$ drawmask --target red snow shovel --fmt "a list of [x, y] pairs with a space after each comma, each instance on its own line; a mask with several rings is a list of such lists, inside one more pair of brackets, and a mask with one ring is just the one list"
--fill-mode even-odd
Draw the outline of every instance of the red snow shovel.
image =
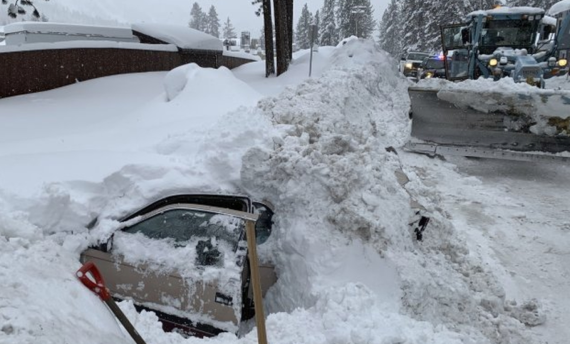
[[[87, 262], [78, 270], [76, 274], [80, 281], [88, 288], [99, 296], [104, 301], [131, 336], [137, 344], [147, 344], [138, 333], [134, 327], [130, 322], [125, 315], [114, 301], [104, 283], [101, 273], [93, 262]], [[92, 276], [93, 279], [89, 278], [88, 273]]]

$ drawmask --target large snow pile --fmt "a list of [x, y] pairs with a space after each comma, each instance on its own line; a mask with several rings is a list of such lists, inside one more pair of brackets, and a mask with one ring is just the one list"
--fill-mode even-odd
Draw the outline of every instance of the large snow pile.
[[[422, 156], [409, 165], [396, 153], [409, 137], [407, 81], [396, 72], [396, 62], [369, 41], [352, 39], [336, 48], [321, 51], [319, 77], [308, 79], [266, 99], [225, 70], [202, 69], [191, 65], [174, 70], [165, 77], [166, 92], [146, 98], [134, 108], [124, 107], [120, 120], [102, 112], [104, 119], [84, 132], [87, 119], [73, 123], [77, 113], [70, 111], [51, 130], [48, 124], [27, 141], [5, 132], [10, 148], [0, 149], [2, 169], [15, 161], [30, 170], [41, 171], [38, 157], [53, 157], [64, 163], [49, 183], [18, 198], [14, 193], [25, 181], [14, 163], [0, 190], [0, 342], [85, 343], [129, 343], [101, 302], [74, 278], [80, 251], [108, 235], [115, 218], [169, 192], [244, 192], [272, 202], [276, 209], [274, 233], [260, 249], [261, 258], [276, 262], [279, 280], [266, 297], [268, 314], [267, 327], [270, 343], [403, 343], [432, 344], [535, 343], [525, 328], [545, 321], [538, 301], [517, 304], [508, 299], [497, 274], [507, 275], [506, 271], [490, 271], [482, 254], [470, 251], [459, 228], [453, 226], [445, 209], [438, 208], [440, 195], [430, 186], [442, 175], [428, 173], [436, 163]], [[196, 338], [185, 339], [176, 333], [163, 333], [154, 313], [136, 313], [129, 301], [120, 305], [148, 343], [204, 343]], [[417, 209], [411, 204], [420, 204], [433, 218], [423, 242], [418, 242], [407, 224]], [[0, 105], [11, 111], [36, 104], [24, 100], [37, 99], [45, 112], [55, 102], [43, 99], [56, 90], [38, 97], [0, 100]], [[213, 343], [256, 343], [255, 330], [241, 339], [227, 333], [207, 341]], [[11, 125], [29, 117], [40, 123], [46, 117], [39, 113], [6, 120]], [[97, 214], [103, 224], [90, 231], [84, 226]], [[445, 176], [460, 179], [449, 164]], [[477, 185], [475, 177], [461, 181]], [[301, 66], [297, 60], [292, 71]]]
[[[503, 290], [491, 272], [484, 269], [483, 263], [472, 257], [457, 233], [446, 220], [447, 214], [435, 206], [437, 195], [431, 193], [416, 170], [402, 166], [398, 156], [385, 148], [402, 144], [407, 138], [407, 109], [406, 84], [396, 76], [386, 58], [361, 48], [359, 42], [349, 42], [348, 46], [335, 52], [331, 60], [337, 63], [318, 80], [306, 82], [276, 98], [263, 100], [260, 104], [285, 133], [272, 150], [252, 149], [244, 159], [242, 175], [249, 191], [274, 202], [278, 209], [286, 210], [277, 220], [281, 238], [275, 258], [282, 269], [281, 279], [270, 302], [274, 309], [292, 310], [297, 307], [308, 308], [324, 322], [318, 325], [330, 330], [325, 337], [326, 342], [356, 343], [361, 342], [467, 342], [474, 343], [523, 342], [524, 325], [513, 317], [528, 318], [528, 324], [537, 324], [543, 320], [533, 307], [513, 307], [508, 304]], [[346, 246], [354, 242], [372, 246], [383, 258], [372, 270], [352, 271], [349, 281], [335, 275], [336, 271], [350, 270], [354, 262], [344, 261]], [[408, 227], [411, 197], [428, 206], [435, 220], [428, 240], [419, 246]], [[404, 170], [412, 180], [405, 191], [396, 180], [396, 171]], [[351, 316], [329, 315], [329, 307], [342, 309]], [[385, 326], [396, 319], [399, 325], [390, 332]], [[350, 300], [355, 297], [371, 299], [355, 305]], [[420, 323], [415, 320], [429, 321], [433, 327]], [[463, 334], [449, 333], [450, 328]]]

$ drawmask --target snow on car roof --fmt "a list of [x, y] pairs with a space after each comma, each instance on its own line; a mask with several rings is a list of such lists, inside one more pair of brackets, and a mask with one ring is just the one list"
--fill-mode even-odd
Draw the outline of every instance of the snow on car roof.
[[570, 11], [570, 0], [563, 0], [555, 4], [549, 9], [548, 14], [552, 16], [555, 16], [561, 13], [561, 12]]
[[180, 25], [174, 25], [150, 23], [138, 23], [136, 24], [132, 24], [132, 29], [141, 33], [175, 45], [183, 49], [213, 50], [218, 51], [223, 51], [223, 44], [218, 38], [188, 27]]
[[52, 34], [56, 33], [63, 34], [99, 36], [118, 38], [133, 38], [132, 30], [127, 27], [95, 26], [91, 25], [82, 25], [62, 23], [42, 22], [17, 22], [6, 25], [4, 28], [5, 33], [8, 34], [24, 32], [37, 33]]
[[480, 10], [469, 13], [466, 17], [472, 17], [481, 15], [504, 14], [527, 14], [531, 15], [538, 14], [544, 14], [544, 10], [540, 8], [530, 7], [500, 7], [495, 9], [487, 10]]

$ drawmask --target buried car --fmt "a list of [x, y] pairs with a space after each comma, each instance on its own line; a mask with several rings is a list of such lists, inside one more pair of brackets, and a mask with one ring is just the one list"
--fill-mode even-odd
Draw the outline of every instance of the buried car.
[[[101, 227], [106, 232], [110, 231], [112, 235], [97, 246], [89, 248], [80, 255], [82, 263], [90, 261], [95, 263], [103, 276], [113, 298], [120, 300], [131, 299], [138, 310], [149, 310], [155, 312], [166, 331], [177, 330], [189, 335], [210, 336], [225, 332], [239, 333], [241, 322], [255, 316], [253, 294], [245, 228], [248, 221], [254, 221], [257, 245], [263, 245], [271, 234], [273, 212], [269, 205], [253, 201], [245, 196], [182, 194], [163, 198], [117, 221], [94, 223], [91, 228]], [[262, 296], [275, 283], [276, 277], [273, 265], [265, 263], [259, 265]]]

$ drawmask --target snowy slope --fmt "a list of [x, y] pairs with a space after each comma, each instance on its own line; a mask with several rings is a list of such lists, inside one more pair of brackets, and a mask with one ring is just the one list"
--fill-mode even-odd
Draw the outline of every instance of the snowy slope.
[[[263, 78], [264, 62], [255, 62], [233, 71], [184, 66], [168, 73], [145, 73], [97, 79], [46, 92], [0, 99], [0, 286], [0, 343], [130, 343], [103, 304], [74, 278], [80, 251], [108, 234], [104, 225], [89, 232], [84, 226], [97, 214], [108, 221], [161, 195], [176, 191], [238, 192], [269, 200], [276, 206], [275, 233], [259, 253], [276, 263], [279, 279], [266, 298], [269, 343], [552, 343], [563, 344], [569, 336], [567, 302], [556, 300], [569, 292], [568, 277], [570, 233], [564, 213], [568, 207], [568, 166], [500, 163], [494, 161], [458, 159], [443, 161], [397, 150], [409, 137], [407, 81], [398, 75], [396, 62], [369, 42], [350, 40], [344, 46], [321, 49], [314, 59], [313, 78], [308, 79], [308, 51], [298, 52], [289, 72], [280, 78]], [[129, 301], [120, 304], [148, 343], [204, 342], [163, 332], [153, 313], [137, 314]], [[407, 223], [413, 214], [412, 201], [420, 203], [433, 218], [422, 242], [417, 242]], [[227, 333], [207, 341], [215, 343], [255, 343], [255, 330], [240, 339]], [[396, 176], [404, 172], [410, 180], [402, 187]]]

